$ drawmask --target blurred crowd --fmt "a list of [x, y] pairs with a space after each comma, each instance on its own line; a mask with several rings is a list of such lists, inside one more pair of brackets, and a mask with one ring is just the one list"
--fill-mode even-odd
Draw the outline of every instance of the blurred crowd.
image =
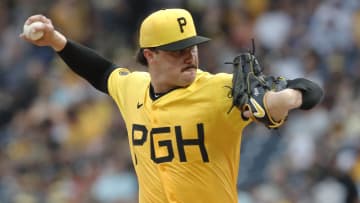
[[135, 70], [147, 70], [134, 62], [137, 46], [138, 28], [142, 19], [151, 12], [160, 8], [180, 7], [189, 9], [193, 14], [198, 33], [210, 37], [212, 41], [199, 47], [201, 68], [214, 73], [232, 71], [232, 67], [223, 63], [232, 60], [237, 53], [251, 48], [251, 38], [255, 39], [256, 54], [266, 73], [289, 78], [304, 77], [315, 81], [324, 88], [325, 94], [322, 103], [310, 111], [293, 110], [284, 126], [277, 130], [270, 130], [254, 123], [247, 127], [243, 136], [238, 186], [240, 203], [357, 203], [360, 189], [360, 12], [360, 0], [146, 0], [142, 1], [128, 0], [0, 0], [0, 203], [137, 203], [137, 185], [130, 157], [125, 125], [114, 103], [105, 95], [97, 91], [70, 70], [49, 47], [36, 47], [19, 39], [23, 24], [30, 15], [41, 13], [52, 19], [55, 27], [69, 38], [92, 48], [119, 65]]

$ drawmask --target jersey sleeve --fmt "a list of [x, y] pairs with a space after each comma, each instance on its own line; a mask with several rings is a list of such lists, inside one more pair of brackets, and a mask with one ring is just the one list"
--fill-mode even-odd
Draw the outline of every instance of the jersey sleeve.
[[214, 82], [216, 86], [220, 87], [221, 91], [217, 91], [219, 95], [217, 98], [218, 98], [217, 105], [220, 117], [219, 119], [219, 123], [223, 121], [222, 125], [228, 127], [226, 128], [230, 129], [234, 128], [235, 130], [233, 131], [240, 131], [240, 129], [243, 129], [253, 121], [250, 119], [244, 119], [241, 115], [241, 111], [237, 108], [233, 108], [233, 105], [231, 93], [232, 81], [232, 76], [231, 74], [223, 73], [218, 73], [216, 79]]
[[148, 72], [135, 71], [131, 72], [126, 68], [117, 68], [111, 72], [107, 82], [109, 95], [113, 98], [120, 110], [124, 117], [131, 111], [129, 105], [136, 105], [139, 98], [143, 98], [147, 88], [150, 83], [150, 78]]
[[116, 69], [112, 71], [108, 79], [108, 90], [109, 94], [114, 100], [121, 109], [125, 108], [124, 107], [124, 103], [125, 99], [124, 96], [124, 92], [126, 89], [127, 84], [131, 73], [127, 68], [116, 68]]

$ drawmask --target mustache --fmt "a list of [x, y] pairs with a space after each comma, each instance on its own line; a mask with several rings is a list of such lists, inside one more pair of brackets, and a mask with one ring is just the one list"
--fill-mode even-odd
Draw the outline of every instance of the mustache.
[[197, 69], [197, 66], [195, 64], [191, 64], [191, 65], [185, 67], [180, 70], [183, 71], [184, 71], [188, 69]]

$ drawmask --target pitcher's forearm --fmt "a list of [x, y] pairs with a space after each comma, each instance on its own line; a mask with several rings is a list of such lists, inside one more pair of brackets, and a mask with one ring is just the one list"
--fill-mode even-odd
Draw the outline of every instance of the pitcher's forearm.
[[55, 31], [54, 34], [53, 39], [52, 37], [51, 45], [50, 45], [54, 51], [58, 52], [64, 49], [65, 46], [67, 42], [67, 40], [65, 36], [57, 31]]
[[[107, 85], [108, 78], [110, 74], [116, 67], [111, 61], [98, 54], [93, 50], [78, 43], [71, 40], [67, 40], [64, 47], [57, 53], [68, 66], [77, 74], [85, 79], [90, 83], [97, 89], [108, 94]], [[59, 43], [59, 47], [60, 49], [63, 43]]]
[[279, 121], [287, 116], [289, 111], [300, 107], [302, 103], [302, 95], [300, 91], [299, 90], [289, 89], [284, 89], [284, 90], [277, 92], [271, 91], [267, 92], [265, 96], [266, 100], [266, 104], [269, 112], [271, 116], [275, 121]]

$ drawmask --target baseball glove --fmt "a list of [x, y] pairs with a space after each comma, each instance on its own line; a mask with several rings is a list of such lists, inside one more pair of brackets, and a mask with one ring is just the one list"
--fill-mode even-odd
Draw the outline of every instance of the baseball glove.
[[250, 118], [255, 121], [261, 122], [262, 123], [269, 128], [277, 128], [283, 124], [285, 120], [285, 118], [279, 121], [273, 120], [270, 114], [266, 105], [266, 100], [265, 93], [268, 91], [279, 91], [287, 87], [287, 82], [285, 78], [281, 77], [265, 76], [262, 69], [253, 53], [247, 52], [246, 53], [242, 53], [235, 57], [232, 63], [233, 65], [233, 76], [232, 83], [231, 94], [233, 101], [233, 107], [237, 107], [241, 112], [250, 111]]

